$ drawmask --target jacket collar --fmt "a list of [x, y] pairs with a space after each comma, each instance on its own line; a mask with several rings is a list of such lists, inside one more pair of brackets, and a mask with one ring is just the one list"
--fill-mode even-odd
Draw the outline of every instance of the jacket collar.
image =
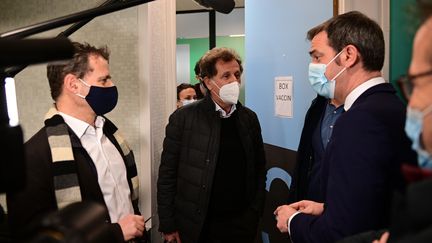
[[395, 94], [396, 92], [392, 84], [388, 83], [383, 83], [379, 84], [370, 88], [360, 95], [353, 104], [352, 107], [354, 107], [358, 102], [359, 101], [364, 99], [371, 95], [375, 94], [376, 93], [390, 93]]
[[385, 83], [386, 81], [381, 77], [377, 77], [370, 79], [356, 87], [356, 88], [349, 93], [344, 102], [344, 107], [345, 111], [348, 111], [353, 104], [364, 92], [373, 87], [379, 84]]

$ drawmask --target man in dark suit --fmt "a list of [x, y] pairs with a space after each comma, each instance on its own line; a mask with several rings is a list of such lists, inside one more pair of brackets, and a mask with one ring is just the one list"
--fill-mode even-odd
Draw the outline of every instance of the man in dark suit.
[[[278, 227], [281, 232], [289, 232], [293, 242], [333, 242], [348, 235], [375, 229], [381, 229], [387, 225], [391, 194], [394, 188], [401, 187], [402, 180], [399, 168], [402, 162], [413, 160], [415, 155], [410, 149], [410, 143], [404, 132], [405, 109], [392, 86], [383, 79], [380, 72], [384, 61], [384, 40], [382, 31], [378, 24], [359, 12], [349, 12], [333, 18], [307, 32], [311, 44], [310, 54], [313, 59], [308, 71], [322, 83], [334, 82], [334, 99], [339, 103], [344, 105], [344, 112], [335, 123], [332, 136], [323, 157], [320, 171], [317, 175], [321, 181], [319, 191], [324, 199], [323, 203], [311, 201], [302, 201], [278, 207], [275, 212]], [[333, 60], [336, 65], [327, 65]], [[330, 81], [325, 77], [334, 77]]]
[[47, 65], [47, 73], [52, 97], [55, 103], [46, 116], [45, 126], [38, 132], [25, 144], [26, 160], [26, 187], [21, 191], [7, 194], [8, 211], [11, 229], [16, 237], [20, 237], [49, 212], [62, 208], [74, 202], [85, 201], [97, 202], [105, 206], [107, 210], [106, 221], [111, 223], [111, 227], [117, 238], [117, 242], [127, 241], [143, 235], [144, 229], [144, 218], [139, 215], [138, 204], [138, 182], [137, 171], [133, 154], [129, 147], [118, 131], [117, 127], [103, 115], [113, 110], [117, 102], [118, 94], [110, 75], [108, 62], [109, 54], [107, 47], [97, 48], [89, 45], [74, 42], [75, 53], [73, 58], [64, 63]]

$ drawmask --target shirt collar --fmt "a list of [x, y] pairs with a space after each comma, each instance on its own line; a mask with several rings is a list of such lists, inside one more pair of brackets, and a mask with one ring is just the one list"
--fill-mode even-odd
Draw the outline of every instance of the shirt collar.
[[229, 113], [227, 114], [224, 109], [223, 109], [214, 101], [213, 101], [215, 104], [216, 108], [215, 108], [219, 113], [221, 118], [227, 118], [231, 116], [232, 114], [236, 109], [236, 105], [234, 104], [232, 105]]
[[[90, 125], [90, 124], [87, 123], [79, 119], [59, 111], [59, 114], [64, 118], [65, 122], [72, 130], [77, 136], [80, 140], [82, 136], [83, 136]], [[95, 122], [95, 126], [98, 128], [103, 128], [104, 122], [105, 124], [105, 120], [102, 116], [97, 116]]]
[[367, 90], [372, 87], [386, 82], [384, 78], [382, 77], [375, 77], [377, 78], [373, 78], [363, 83], [350, 92], [346, 98], [345, 101], [344, 108], [347, 112], [358, 98], [360, 96]]

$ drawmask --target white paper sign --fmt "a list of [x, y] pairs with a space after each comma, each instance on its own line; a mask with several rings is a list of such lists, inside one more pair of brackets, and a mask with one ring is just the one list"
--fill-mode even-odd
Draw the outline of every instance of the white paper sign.
[[275, 90], [274, 95], [275, 93], [274, 99], [275, 103], [275, 115], [283, 117], [292, 118], [293, 114], [293, 80], [292, 76], [285, 76], [283, 77], [275, 77]]

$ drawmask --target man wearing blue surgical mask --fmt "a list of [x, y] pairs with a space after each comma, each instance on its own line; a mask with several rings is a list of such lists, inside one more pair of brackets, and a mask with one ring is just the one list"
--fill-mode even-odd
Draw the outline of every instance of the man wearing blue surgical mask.
[[405, 99], [409, 101], [407, 109], [407, 118], [405, 128], [407, 135], [413, 141], [412, 148], [418, 152], [418, 164], [422, 169], [421, 175], [428, 175], [429, 177], [412, 184], [407, 188], [405, 195], [396, 197], [394, 205], [396, 206], [392, 216], [392, 224], [390, 228], [390, 233], [383, 234], [379, 240], [374, 241], [374, 243], [398, 242], [432, 242], [432, 212], [431, 208], [432, 202], [432, 181], [430, 177], [432, 174], [432, 82], [432, 1], [418, 1], [418, 9], [424, 16], [425, 20], [417, 31], [414, 39], [412, 57], [409, 69], [408, 74], [400, 78], [398, 82]]
[[159, 221], [159, 230], [167, 242], [190, 243], [245, 242], [253, 242], [257, 233], [258, 221], [263, 210], [265, 190], [265, 157], [260, 125], [255, 113], [238, 102], [241, 75], [243, 70], [239, 56], [232, 49], [222, 48], [214, 48], [206, 53], [200, 60], [200, 77], [208, 91], [206, 96], [200, 100], [176, 110], [170, 117], [166, 130], [157, 186], [157, 197]]
[[432, 35], [432, 19], [428, 19], [418, 31], [414, 40], [414, 45], [412, 59], [408, 75], [399, 80], [406, 99], [409, 100], [407, 111], [407, 117], [405, 129], [408, 136], [413, 142], [412, 148], [418, 152], [418, 162], [420, 167], [432, 169], [432, 82], [432, 60], [431, 56], [432, 50], [432, 46], [430, 42]]
[[274, 212], [279, 230], [290, 234], [292, 242], [315, 242], [319, 243], [334, 242], [347, 236], [369, 230], [377, 230], [388, 226], [388, 217], [391, 197], [393, 190], [401, 185], [402, 178], [400, 168], [402, 162], [415, 160], [415, 154], [410, 148], [409, 140], [404, 133], [405, 107], [396, 95], [393, 87], [382, 78], [381, 71], [384, 61], [384, 40], [382, 31], [377, 23], [359, 12], [354, 11], [336, 16], [313, 29], [308, 35], [311, 42], [310, 54], [312, 58], [312, 63], [321, 63], [326, 65], [310, 65], [313, 76], [322, 84], [334, 82], [334, 92], [330, 88], [328, 94], [339, 104], [344, 104], [344, 112], [335, 123], [332, 135], [321, 162], [321, 167], [317, 174], [321, 183], [319, 191], [324, 201], [320, 202], [305, 200], [286, 205], [279, 206]]
[[51, 95], [55, 103], [46, 115], [45, 126], [25, 144], [26, 158], [26, 185], [23, 191], [7, 194], [8, 211], [10, 224], [15, 237], [25, 237], [24, 232], [33, 232], [31, 226], [38, 223], [46, 214], [75, 202], [90, 201], [99, 203], [106, 208], [105, 220], [113, 232], [113, 241], [120, 242], [132, 240], [142, 237], [145, 231], [144, 219], [140, 214], [138, 207], [138, 176], [133, 153], [115, 125], [103, 115], [114, 109], [117, 103], [118, 93], [110, 74], [109, 65], [109, 52], [107, 47], [97, 48], [88, 44], [74, 43], [75, 52], [73, 58], [60, 64], [50, 64], [47, 68], [47, 75], [51, 91]]

